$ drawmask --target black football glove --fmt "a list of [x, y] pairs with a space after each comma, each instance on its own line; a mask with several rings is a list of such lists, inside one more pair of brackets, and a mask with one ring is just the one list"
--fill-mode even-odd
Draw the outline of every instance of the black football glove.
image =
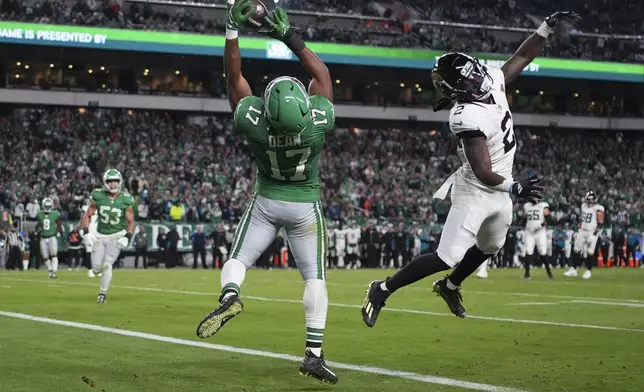
[[543, 198], [542, 192], [544, 189], [540, 184], [542, 183], [542, 179], [536, 172], [524, 180], [516, 181], [511, 185], [510, 189], [510, 193], [518, 196], [532, 203], [536, 203]]
[[559, 11], [554, 13], [545, 19], [546, 24], [551, 28], [555, 28], [556, 25], [561, 22], [564, 21], [574, 25], [581, 20], [581, 16], [573, 11]]

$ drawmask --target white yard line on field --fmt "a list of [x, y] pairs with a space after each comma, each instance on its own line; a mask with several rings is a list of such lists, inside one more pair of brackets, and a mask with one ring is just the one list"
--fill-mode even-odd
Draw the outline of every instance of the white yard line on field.
[[513, 306], [533, 306], [552, 305], [559, 305], [559, 303], [555, 302], [520, 302], [516, 303], [509, 303], [504, 305]]
[[[60, 320], [19, 313], [0, 311], [0, 316], [18, 319], [95, 331], [155, 341], [202, 348], [247, 355], [278, 359], [294, 362], [300, 362], [303, 358], [291, 355], [208, 343], [146, 333], [77, 322]], [[432, 384], [451, 386], [472, 390], [495, 392], [527, 392], [522, 390], [494, 385], [463, 381], [444, 377], [406, 372], [363, 365], [357, 365], [328, 361], [328, 365], [333, 368], [412, 380]]]
[[[617, 327], [588, 324], [557, 322], [541, 320], [532, 320], [498, 317], [468, 315], [467, 318], [481, 320], [519, 323], [524, 324], [559, 326], [616, 331], [637, 332], [644, 332], [644, 329]], [[212, 292], [200, 292], [146, 287], [124, 286], [115, 285], [111, 288], [167, 293], [216, 297], [219, 294]], [[69, 285], [97, 287], [95, 283], [70, 282], [46, 280], [15, 278], [4, 278], [0, 277], [0, 280], [4, 280], [45, 284], [49, 287], [54, 287], [57, 285]], [[453, 316], [448, 313], [425, 311], [420, 310], [384, 307], [383, 311], [413, 314], [418, 314], [436, 316]], [[302, 300], [260, 297], [256, 296], [243, 296], [244, 299], [248, 299], [261, 301], [302, 304]], [[329, 302], [329, 306], [361, 309], [361, 305]]]
[[635, 307], [644, 308], [644, 304], [640, 303], [624, 302], [613, 302], [603, 301], [583, 300], [573, 300], [569, 301], [566, 301], [570, 303], [585, 304], [592, 304], [603, 305], [618, 306]]

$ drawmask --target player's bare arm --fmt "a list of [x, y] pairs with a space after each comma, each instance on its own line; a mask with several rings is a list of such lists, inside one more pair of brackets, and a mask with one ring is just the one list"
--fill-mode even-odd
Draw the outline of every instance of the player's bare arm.
[[131, 235], [133, 235], [135, 230], [135, 217], [134, 210], [132, 206], [130, 206], [125, 210], [125, 214], [127, 223], [127, 233]]
[[556, 223], [554, 218], [551, 214], [551, 213], [548, 207], [544, 208], [544, 224], [551, 225], [555, 224]]
[[597, 217], [597, 226], [599, 227], [603, 225], [605, 217], [605, 215], [604, 211], [597, 211], [596, 215]]
[[542, 198], [543, 187], [540, 185], [542, 180], [538, 175], [534, 174], [524, 180], [519, 181], [515, 181], [511, 178], [505, 178], [496, 173], [492, 169], [492, 165], [485, 137], [478, 131], [472, 131], [472, 135], [466, 135], [461, 137], [464, 151], [472, 170], [479, 181], [490, 188], [514, 194], [531, 202], [536, 203]]
[[90, 222], [91, 216], [95, 215], [96, 209], [96, 204], [94, 200], [91, 200], [90, 204], [87, 210], [83, 216], [81, 220], [81, 230], [82, 228], [84, 234], [88, 233], [88, 229]]
[[578, 14], [572, 11], [558, 11], [546, 18], [538, 30], [525, 40], [516, 52], [501, 68], [504, 73], [506, 84], [511, 82], [520, 74], [522, 70], [534, 60], [541, 52], [546, 43], [548, 36], [553, 33], [556, 26], [563, 21], [572, 24], [577, 23], [581, 18]]
[[266, 17], [266, 22], [271, 26], [272, 30], [268, 35], [283, 42], [298, 58], [303, 66], [312, 78], [309, 88], [309, 94], [323, 96], [333, 103], [333, 87], [330, 73], [327, 67], [318, 56], [305, 46], [305, 43], [290, 24], [287, 13], [282, 8], [277, 8], [271, 13], [270, 17]]
[[252, 91], [247, 81], [242, 74], [241, 59], [238, 38], [238, 30], [241, 25], [246, 22], [255, 11], [249, 9], [252, 0], [240, 0], [236, 2], [233, 0], [228, 0], [227, 6], [226, 39], [224, 53], [224, 64], [227, 82], [227, 94], [229, 102], [233, 111], [235, 110], [240, 100], [247, 96], [252, 95]]
[[62, 224], [62, 219], [60, 216], [56, 221], [57, 228], [59, 233], [62, 235], [64, 232], [64, 230]]
[[501, 185], [505, 180], [505, 178], [493, 172], [492, 167], [491, 160], [486, 142], [485, 137], [481, 136], [467, 137], [461, 137], [461, 140], [466, 157], [476, 177], [485, 185], [489, 187], [495, 187]]

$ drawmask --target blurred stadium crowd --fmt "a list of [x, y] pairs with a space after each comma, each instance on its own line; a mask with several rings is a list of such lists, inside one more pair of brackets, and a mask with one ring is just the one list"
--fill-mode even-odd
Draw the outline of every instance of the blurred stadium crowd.
[[[281, 0], [276, 4], [291, 10], [301, 10], [326, 14], [308, 18], [306, 24], [299, 25], [306, 40], [392, 47], [423, 47], [438, 50], [477, 52], [512, 53], [527, 36], [524, 32], [499, 32], [492, 29], [472, 26], [458, 28], [435, 24], [431, 22], [450, 22], [534, 29], [541, 20], [553, 10], [549, 1], [505, 0], [467, 0], [456, 2], [434, 0], [425, 2], [413, 1], [393, 14], [387, 7], [363, 0]], [[195, 3], [225, 4], [223, 0], [195, 2], [176, 0], [173, 7], [158, 7], [149, 2], [125, 2], [89, 0], [66, 1], [60, 0], [2, 0], [0, 19], [48, 24], [82, 25], [129, 29], [191, 32], [205, 34], [223, 34], [225, 30], [223, 13], [216, 17], [202, 12], [204, 8], [196, 8]], [[581, 9], [576, 1], [568, 0], [558, 5], [561, 9], [569, 6], [582, 13], [583, 21], [578, 30], [551, 41], [544, 55], [554, 57], [635, 62], [644, 62], [644, 23], [641, 17], [644, 12], [644, 3], [625, 0], [610, 1], [602, 0]], [[640, 35], [639, 39], [600, 35], [596, 36], [581, 36], [577, 32]], [[354, 20], [353, 25], [347, 25], [347, 20]], [[342, 17], [341, 27], [337, 14]]]
[[[93, 188], [100, 185], [100, 175], [106, 166], [119, 168], [124, 174], [126, 186], [138, 202], [137, 219], [200, 222], [237, 221], [245, 208], [253, 189], [254, 167], [243, 140], [233, 132], [230, 117], [226, 115], [190, 119], [167, 113], [100, 109], [19, 109], [12, 116], [0, 118], [0, 137], [3, 141], [0, 165], [0, 205], [16, 219], [34, 219], [42, 197], [51, 196], [68, 220], [78, 220]], [[323, 198], [328, 218], [333, 221], [380, 219], [395, 222], [429, 225], [444, 221], [449, 208], [448, 203], [432, 201], [431, 196], [448, 176], [459, 166], [454, 138], [441, 130], [407, 132], [396, 129], [365, 130], [352, 128], [335, 130], [328, 135], [322, 163]], [[598, 194], [600, 203], [606, 207], [608, 221], [625, 226], [642, 224], [644, 206], [638, 190], [644, 188], [644, 141], [627, 133], [530, 129], [517, 127], [515, 131], [520, 152], [515, 163], [515, 176], [522, 176], [533, 170], [543, 174], [547, 180], [547, 199], [558, 221], [574, 224], [583, 195], [591, 188]]]

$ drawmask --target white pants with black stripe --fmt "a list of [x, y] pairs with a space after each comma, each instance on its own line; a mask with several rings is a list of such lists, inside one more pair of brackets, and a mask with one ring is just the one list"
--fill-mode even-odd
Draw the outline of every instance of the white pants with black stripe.
[[327, 230], [321, 202], [290, 202], [269, 199], [258, 195], [254, 195], [236, 230], [229, 258], [239, 260], [248, 268], [252, 266], [266, 249], [274, 240], [280, 228], [284, 227], [288, 238], [288, 243], [292, 252], [301, 275], [304, 280], [317, 279], [326, 280], [325, 268], [327, 245]]

